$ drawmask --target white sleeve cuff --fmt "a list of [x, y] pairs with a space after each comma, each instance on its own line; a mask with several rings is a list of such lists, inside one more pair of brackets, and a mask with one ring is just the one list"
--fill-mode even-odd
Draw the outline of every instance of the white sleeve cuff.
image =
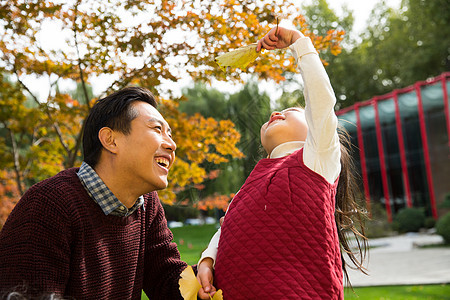
[[296, 61], [306, 54], [318, 54], [310, 38], [308, 37], [302, 37], [304, 38], [300, 38], [295, 42], [291, 45], [289, 47], [293, 54], [293, 55], [296, 59]]

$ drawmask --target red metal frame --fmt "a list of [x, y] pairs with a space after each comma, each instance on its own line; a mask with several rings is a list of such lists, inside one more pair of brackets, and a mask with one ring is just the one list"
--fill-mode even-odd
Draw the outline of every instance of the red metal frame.
[[427, 136], [425, 120], [421, 92], [421, 86], [424, 84], [421, 82], [419, 82], [414, 85], [416, 91], [418, 102], [418, 106], [419, 120], [422, 142], [423, 150], [425, 165], [427, 180], [429, 191], [430, 201], [432, 214], [433, 218], [437, 219], [438, 218], [436, 206], [436, 202], [435, 198], [433, 181], [430, 160], [428, 142], [428, 136]]
[[379, 98], [375, 97], [372, 99], [375, 112], [375, 119], [376, 131], [378, 151], [379, 153], [380, 168], [382, 180], [383, 192], [385, 200], [385, 204], [388, 220], [390, 222], [392, 222], [392, 214], [390, 202], [389, 188], [388, 183], [387, 177], [386, 166], [384, 151], [384, 147], [382, 137], [381, 126], [379, 117], [378, 102]]
[[366, 161], [364, 144], [363, 135], [362, 131], [360, 118], [359, 105], [355, 105], [355, 109], [357, 130], [358, 144], [360, 156], [360, 160], [363, 183], [365, 195], [366, 203], [366, 207], [369, 212], [370, 216], [371, 214], [371, 206], [369, 186], [368, 179]]
[[402, 123], [399, 109], [398, 96], [398, 91], [394, 91], [393, 96], [395, 106], [395, 110], [396, 126], [398, 140], [400, 157], [401, 160], [402, 174], [406, 199], [407, 207], [412, 207], [412, 202], [410, 189], [409, 176], [407, 165], [405, 148], [404, 144], [404, 140], [402, 127]]
[[[366, 106], [371, 104], [372, 103], [372, 99], [356, 103], [354, 105], [341, 109], [335, 113], [339, 116], [346, 113], [350, 111], [354, 110], [356, 105], [362, 106]], [[417, 82], [423, 85], [427, 85], [435, 83], [442, 80], [444, 81], [448, 78], [450, 78], [450, 72], [445, 72], [438, 76], [425, 81]], [[415, 89], [414, 85], [400, 89], [396, 90], [395, 91], [399, 94], [401, 94], [413, 91]], [[393, 95], [394, 91], [387, 94], [378, 97], [379, 100], [388, 99], [393, 97]]]
[[449, 102], [446, 83], [447, 81], [446, 77], [442, 76], [441, 80], [443, 92], [443, 96], [445, 113], [447, 126], [448, 138], [448, 143], [450, 149], [450, 118], [449, 113], [450, 115], [449, 106]]

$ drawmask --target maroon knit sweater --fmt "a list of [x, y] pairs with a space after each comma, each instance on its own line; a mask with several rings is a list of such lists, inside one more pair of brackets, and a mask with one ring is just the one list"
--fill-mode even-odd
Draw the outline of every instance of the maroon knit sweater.
[[343, 299], [343, 278], [339, 243], [334, 215], [335, 207], [334, 201], [337, 183], [330, 184], [320, 175], [314, 172], [302, 163], [303, 149], [290, 155], [275, 159], [262, 159], [256, 166], [230, 205], [222, 226], [215, 268], [216, 288], [223, 290], [224, 299]]
[[175, 243], [171, 243], [173, 236], [167, 226], [163, 210], [156, 192], [145, 195], [145, 211], [141, 208], [129, 217], [105, 216], [101, 209], [88, 195], [76, 174], [78, 169], [73, 168], [64, 171], [31, 187], [18, 203], [0, 233], [0, 291], [7, 291], [19, 286], [26, 286], [32, 294], [54, 293], [77, 299], [141, 299], [142, 289], [152, 299], [182, 299], [179, 293], [178, 284], [179, 275], [186, 266], [181, 260]]

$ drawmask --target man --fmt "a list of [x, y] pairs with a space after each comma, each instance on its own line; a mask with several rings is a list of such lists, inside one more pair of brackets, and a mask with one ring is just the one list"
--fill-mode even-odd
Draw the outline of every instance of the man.
[[176, 145], [172, 139], [170, 126], [156, 109], [156, 101], [148, 90], [136, 87], [128, 87], [97, 101], [86, 120], [83, 138], [84, 161], [81, 167], [66, 170], [31, 187], [17, 204], [0, 233], [0, 291], [5, 292], [20, 286], [26, 286], [31, 295], [51, 294], [78, 299], [140, 299], [142, 290], [152, 299], [180, 299], [178, 284], [179, 275], [186, 265], [180, 258], [176, 245], [171, 242], [173, 237], [167, 226], [163, 210], [156, 191], [167, 187], [167, 175], [174, 161]]

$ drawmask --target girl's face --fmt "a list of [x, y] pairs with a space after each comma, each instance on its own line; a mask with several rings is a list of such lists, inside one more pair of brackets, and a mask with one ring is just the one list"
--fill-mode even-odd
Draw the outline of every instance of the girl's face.
[[268, 154], [270, 154], [274, 148], [283, 143], [294, 141], [305, 141], [308, 127], [307, 126], [304, 109], [293, 107], [284, 110], [280, 112], [273, 112], [270, 117], [269, 121], [262, 125], [261, 130], [261, 141], [262, 145]]

